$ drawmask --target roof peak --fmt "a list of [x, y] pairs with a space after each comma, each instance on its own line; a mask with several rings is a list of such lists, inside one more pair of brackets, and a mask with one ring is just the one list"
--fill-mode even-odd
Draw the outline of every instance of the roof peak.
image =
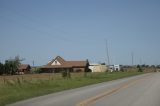
[[65, 61], [65, 59], [60, 56], [57, 56], [54, 60], [58, 59], [59, 61], [59, 59], [63, 61]]

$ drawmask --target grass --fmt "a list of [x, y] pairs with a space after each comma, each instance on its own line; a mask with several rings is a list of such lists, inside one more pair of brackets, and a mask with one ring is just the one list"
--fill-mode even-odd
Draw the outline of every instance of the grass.
[[[60, 77], [60, 75], [56, 75], [59, 77], [54, 78], [55, 76], [54, 74], [54, 77], [45, 78], [45, 80], [42, 76], [42, 80], [39, 76], [36, 80], [36, 78], [27, 79], [27, 76], [26, 78], [17, 76], [16, 78], [14, 75], [14, 78], [6, 79], [1, 78], [1, 79], [3, 83], [0, 84], [0, 106], [3, 106], [7, 104], [14, 103], [14, 102], [30, 98], [38, 96], [56, 92], [69, 89], [76, 88], [88, 85], [102, 82], [107, 81], [113, 80], [126, 77], [142, 74], [143, 73], [137, 72], [115, 72], [113, 73], [88, 73], [86, 78], [83, 75], [83, 73], [78, 74], [72, 73], [71, 77], [73, 78], [69, 79], [65, 79]], [[33, 74], [32, 77], [34, 76]]]

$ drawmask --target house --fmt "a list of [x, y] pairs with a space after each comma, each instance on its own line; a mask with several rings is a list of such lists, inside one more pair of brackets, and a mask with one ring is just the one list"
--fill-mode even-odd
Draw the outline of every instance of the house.
[[83, 72], [88, 70], [89, 63], [86, 59], [86, 61], [67, 61], [62, 58], [63, 57], [57, 56], [56, 58], [51, 61], [47, 62], [49, 63], [41, 67], [42, 72], [47, 73], [54, 73], [52, 72], [56, 73], [64, 71], [77, 72]]
[[120, 71], [121, 69], [120, 65], [110, 65], [109, 68], [110, 73], [111, 72], [116, 71]]
[[101, 64], [90, 64], [89, 69], [93, 72], [106, 72], [107, 70], [107, 66], [104, 64], [105, 65]]
[[121, 66], [118, 64], [119, 65], [114, 65], [114, 70], [116, 71], [120, 71], [121, 70]]
[[18, 70], [17, 74], [25, 74], [30, 73], [31, 67], [29, 64], [20, 64], [18, 68]]

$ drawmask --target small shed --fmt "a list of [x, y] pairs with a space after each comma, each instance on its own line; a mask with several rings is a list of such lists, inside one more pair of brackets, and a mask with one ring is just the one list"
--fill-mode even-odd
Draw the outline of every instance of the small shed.
[[20, 64], [18, 68], [18, 74], [25, 74], [30, 73], [31, 67], [29, 64]]
[[106, 65], [98, 64], [90, 64], [89, 69], [93, 72], [106, 72], [107, 70], [107, 66]]

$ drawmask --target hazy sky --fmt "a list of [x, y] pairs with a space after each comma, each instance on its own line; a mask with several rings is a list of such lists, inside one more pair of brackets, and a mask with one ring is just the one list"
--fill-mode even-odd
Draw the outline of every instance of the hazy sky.
[[32, 64], [33, 59], [36, 65], [43, 65], [56, 56], [59, 55], [63, 57], [67, 60], [82, 60], [89, 59], [90, 62], [106, 62], [107, 57], [106, 54], [106, 48], [105, 39], [108, 39], [108, 44], [110, 60], [112, 64], [131, 64], [131, 53], [134, 52], [134, 64], [160, 64], [160, 0], [0, 0], [0, 60], [2, 63], [6, 59], [12, 58], [17, 55], [19, 55], [26, 60], [22, 62]]

